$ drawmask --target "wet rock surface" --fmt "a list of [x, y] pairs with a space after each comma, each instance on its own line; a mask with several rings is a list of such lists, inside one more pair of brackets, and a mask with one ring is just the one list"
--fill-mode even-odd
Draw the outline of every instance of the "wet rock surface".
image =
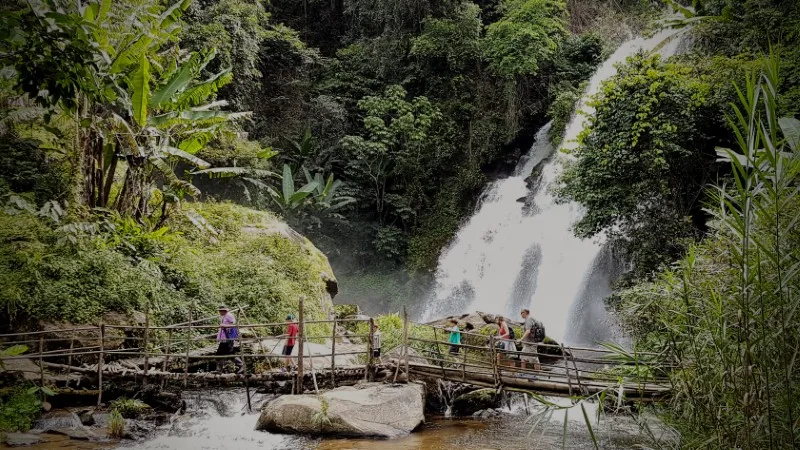
[[5, 436], [5, 444], [11, 447], [26, 446], [37, 444], [41, 441], [41, 437], [39, 434], [29, 433], [7, 433]]
[[454, 399], [452, 406], [452, 413], [456, 416], [470, 416], [479, 411], [499, 406], [499, 397], [494, 389], [488, 388], [480, 389], [460, 395]]
[[324, 435], [362, 437], [396, 438], [406, 435], [424, 423], [425, 386], [415, 383], [394, 385], [390, 384], [366, 383], [356, 386], [339, 388], [317, 395], [287, 396], [281, 397], [267, 405], [263, 410], [256, 426], [256, 430], [311, 435]]

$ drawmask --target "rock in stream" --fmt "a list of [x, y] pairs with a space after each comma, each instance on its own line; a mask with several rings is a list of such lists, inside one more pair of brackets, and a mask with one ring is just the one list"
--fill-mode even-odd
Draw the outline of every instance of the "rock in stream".
[[270, 403], [263, 409], [256, 430], [311, 435], [328, 435], [358, 437], [396, 438], [406, 435], [424, 423], [425, 386], [417, 383], [397, 384], [366, 383], [350, 387], [342, 387], [317, 395], [283, 396]]

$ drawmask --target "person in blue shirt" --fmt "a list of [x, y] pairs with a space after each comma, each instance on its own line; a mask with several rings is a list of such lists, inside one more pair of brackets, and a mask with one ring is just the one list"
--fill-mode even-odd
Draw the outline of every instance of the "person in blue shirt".
[[450, 331], [449, 340], [450, 348], [449, 353], [453, 355], [457, 355], [460, 351], [461, 339], [461, 331], [458, 325], [458, 321], [455, 319], [450, 319], [449, 324], [450, 322], [451, 327], [447, 329]]

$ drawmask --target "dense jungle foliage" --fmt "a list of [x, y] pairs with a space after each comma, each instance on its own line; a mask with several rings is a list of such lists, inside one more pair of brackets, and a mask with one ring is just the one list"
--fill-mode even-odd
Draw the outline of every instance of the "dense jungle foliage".
[[642, 54], [629, 59], [593, 100], [596, 113], [582, 134], [561, 179], [560, 196], [584, 204], [587, 213], [575, 226], [576, 235], [589, 237], [603, 232], [631, 262], [631, 269], [619, 284], [611, 302], [638, 349], [649, 351], [658, 358], [642, 356], [652, 373], [669, 376], [675, 392], [662, 415], [681, 433], [681, 448], [746, 449], [797, 448], [800, 443], [797, 356], [800, 290], [798, 242], [800, 175], [800, 102], [800, 2], [727, 0], [694, 2], [694, 11], [672, 2], [685, 18], [674, 22], [685, 29], [685, 51], [667, 60]]
[[68, 2], [48, 0], [39, 2], [7, 2], [2, 6], [3, 36], [1, 86], [4, 190], [26, 194], [38, 209], [52, 200], [82, 220], [105, 209], [133, 219], [149, 232], [161, 229], [187, 200], [227, 200], [276, 213], [316, 242], [343, 277], [353, 276], [353, 293], [379, 287], [379, 297], [406, 299], [423, 286], [408, 280], [424, 279], [463, 219], [472, 211], [477, 194], [489, 178], [508, 169], [527, 148], [537, 128], [553, 117], [558, 137], [587, 78], [609, 50], [656, 13], [649, 2], [534, 0], [363, 1], [147, 0]]
[[[108, 312], [150, 311], [161, 324], [183, 320], [189, 309], [205, 316], [222, 302], [249, 306], [254, 318], [276, 321], [295, 309], [301, 294], [325, 298], [327, 262], [306, 240], [284, 229], [277, 216], [310, 237], [328, 254], [351, 292], [389, 306], [418, 295], [419, 283], [470, 211], [481, 188], [516, 162], [538, 127], [553, 119], [552, 140], [558, 141], [588, 78], [602, 59], [632, 32], [646, 31], [665, 4], [643, 0], [120, 0], [12, 0], [0, 4], [0, 316], [2, 327], [35, 327], [51, 321], [88, 322]], [[596, 110], [562, 174], [558, 194], [587, 208], [574, 230], [579, 236], [607, 235], [631, 266], [611, 301], [637, 346], [663, 356], [649, 370], [670, 376], [676, 394], [661, 412], [682, 433], [684, 448], [791, 448], [800, 446], [797, 372], [798, 289], [798, 145], [800, 134], [800, 2], [788, 0], [695, 0], [666, 2], [683, 17], [674, 21], [685, 51], [667, 60], [641, 53], [625, 62], [592, 102]], [[39, 407], [29, 386], [6, 395], [0, 404], [2, 427], [24, 429]], [[397, 317], [385, 316], [390, 339], [398, 339]], [[326, 302], [309, 305], [311, 316], [324, 316]], [[17, 424], [8, 417], [22, 403], [26, 412]]]

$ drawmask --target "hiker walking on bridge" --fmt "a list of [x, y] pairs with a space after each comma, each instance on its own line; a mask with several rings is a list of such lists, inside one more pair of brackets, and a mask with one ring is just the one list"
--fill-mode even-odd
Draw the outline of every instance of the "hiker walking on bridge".
[[543, 341], [544, 328], [540, 322], [531, 317], [529, 309], [521, 309], [521, 316], [524, 320], [523, 329], [523, 335], [520, 340], [522, 344], [522, 352], [521, 359], [523, 367], [528, 368], [530, 364], [534, 370], [538, 371], [541, 369], [538, 354], [538, 348], [537, 343]]
[[282, 353], [285, 358], [285, 363], [286, 367], [285, 370], [293, 370], [297, 366], [293, 361], [291, 356], [296, 343], [297, 337], [299, 333], [299, 327], [295, 319], [293, 314], [288, 314], [286, 318], [287, 327], [286, 334], [279, 337], [285, 337], [286, 341]]
[[509, 352], [505, 354], [501, 353], [497, 353], [497, 364], [501, 366], [504, 359], [509, 359], [513, 356], [511, 352], [516, 352], [516, 343], [514, 339], [515, 338], [513, 330], [503, 316], [496, 316], [496, 323], [498, 327], [499, 349]]
[[[228, 308], [223, 305], [218, 308], [220, 319], [220, 326], [217, 334], [218, 348], [216, 354], [218, 356], [233, 355], [235, 351], [234, 345], [235, 341], [238, 337], [239, 329], [235, 326], [236, 322], [235, 316], [229, 312]], [[242, 360], [238, 357], [234, 357], [233, 360], [236, 367], [236, 373], [240, 375], [244, 371]], [[216, 359], [217, 372], [222, 372], [225, 359]]]

